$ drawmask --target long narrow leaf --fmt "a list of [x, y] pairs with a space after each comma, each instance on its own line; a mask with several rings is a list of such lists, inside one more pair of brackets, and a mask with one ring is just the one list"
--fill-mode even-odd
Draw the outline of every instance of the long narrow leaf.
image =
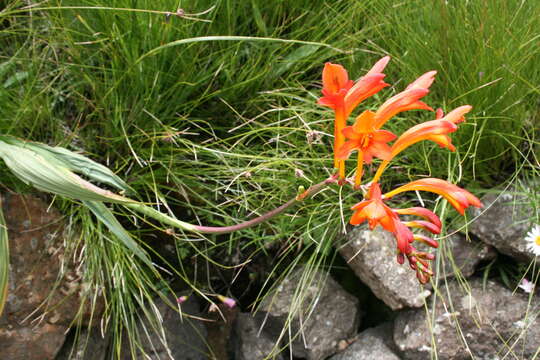
[[0, 156], [4, 161], [8, 167], [20, 180], [35, 187], [40, 190], [67, 197], [72, 199], [94, 201], [101, 201], [121, 203], [133, 202], [129, 199], [100, 188], [83, 179], [67, 169], [37, 153], [26, 148], [19, 146], [11, 145], [0, 140]]
[[83, 201], [83, 204], [91, 210], [99, 221], [101, 221], [117, 238], [138, 257], [151, 267], [152, 267], [151, 261], [146, 254], [134, 240], [131, 236], [118, 221], [114, 215], [103, 203], [96, 201]]
[[9, 260], [9, 253], [8, 234], [3, 213], [2, 206], [2, 202], [0, 198], [0, 315], [2, 314], [7, 297], [8, 290], [8, 286]]
[[90, 179], [98, 182], [107, 184], [121, 190], [129, 192], [134, 192], [123, 180], [106, 167], [82, 155], [73, 152], [67, 149], [60, 147], [52, 147], [42, 143], [25, 141], [9, 136], [0, 136], [0, 139], [12, 145], [23, 147], [33, 151], [39, 154], [49, 161], [66, 168], [74, 172], [82, 174]]

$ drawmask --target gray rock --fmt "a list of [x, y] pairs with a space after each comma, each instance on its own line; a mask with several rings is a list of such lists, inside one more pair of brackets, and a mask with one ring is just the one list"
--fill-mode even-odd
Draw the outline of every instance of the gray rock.
[[239, 313], [234, 325], [234, 332], [232, 338], [232, 344], [234, 355], [233, 359], [240, 360], [263, 359], [270, 358], [278, 360], [282, 360], [283, 356], [276, 353], [279, 349], [278, 343], [279, 333], [269, 331], [272, 327], [268, 326], [264, 327], [265, 317], [264, 313], [260, 312], [254, 315], [247, 313]]
[[342, 352], [330, 358], [330, 360], [400, 360], [400, 358], [394, 351], [395, 346], [392, 335], [393, 331], [393, 323], [386, 323], [376, 327], [368, 329], [360, 333], [357, 337], [358, 339], [350, 345]]
[[375, 295], [394, 310], [410, 307], [420, 307], [424, 305], [424, 299], [430, 295], [430, 291], [422, 287], [419, 283], [414, 272], [405, 264], [401, 265], [396, 262], [396, 240], [392, 234], [377, 227], [372, 231], [363, 226], [356, 226], [346, 235], [346, 243], [338, 249], [340, 253], [355, 273], [365, 284], [369, 286]]
[[[439, 272], [440, 279], [455, 276], [455, 268], [459, 269], [460, 275], [466, 278], [472, 276], [477, 266], [480, 262], [494, 259], [497, 254], [493, 247], [482, 242], [472, 239], [467, 240], [464, 234], [456, 233], [440, 241], [440, 246], [445, 248], [447, 255], [444, 262], [444, 266]], [[439, 254], [442, 252], [439, 249]]]
[[109, 341], [109, 336], [102, 337], [99, 328], [90, 328], [92, 329], [83, 328], [71, 339], [65, 343], [55, 360], [105, 360], [107, 355], [107, 349]]
[[[488, 281], [484, 291], [481, 279], [470, 280], [470, 293], [465, 292], [457, 281], [449, 281], [447, 289], [439, 288], [442, 298], [438, 298], [434, 309], [430, 306], [428, 319], [424, 310], [411, 310], [400, 314], [396, 320], [394, 331], [394, 340], [405, 359], [417, 360], [430, 359], [436, 354], [439, 360], [491, 359], [513, 358], [518, 359], [531, 359], [540, 347], [540, 321], [537, 317], [540, 310], [539, 298], [535, 296], [529, 306], [529, 298], [522, 292], [514, 293], [496, 282]], [[432, 331], [429, 330], [428, 323], [430, 321]]]
[[[358, 326], [359, 317], [358, 300], [343, 290], [339, 284], [325, 273], [319, 271], [307, 272], [307, 268], [298, 268], [283, 281], [274, 293], [268, 295], [259, 308], [269, 314], [264, 326], [269, 332], [277, 332], [280, 328], [281, 340], [287, 341], [289, 338], [288, 325], [295, 340], [290, 345], [293, 356], [314, 360], [323, 359], [336, 352], [339, 341], [348, 338], [355, 333]], [[294, 318], [288, 322], [287, 318]]]
[[[0, 318], [0, 346], [2, 359], [54, 359], [65, 339], [65, 333], [79, 311], [82, 295], [85, 291], [85, 287], [82, 283], [82, 269], [64, 260], [64, 225], [61, 215], [38, 198], [18, 195], [5, 195], [3, 203], [4, 213], [8, 230], [10, 253], [10, 266], [7, 303], [4, 312]], [[102, 309], [95, 308], [94, 318], [100, 318]], [[81, 313], [88, 314], [91, 307], [84, 307]], [[59, 278], [61, 268], [64, 276]]]
[[206, 314], [204, 324], [207, 331], [207, 343], [212, 353], [212, 359], [229, 359], [231, 351], [231, 340], [234, 340], [236, 337], [233, 326], [239, 313], [239, 308], [236, 306], [230, 309], [225, 303], [220, 303], [215, 305], [218, 307], [219, 311], [210, 312]]
[[528, 262], [534, 259], [534, 255], [526, 248], [525, 236], [535, 216], [535, 212], [526, 193], [514, 191], [510, 191], [500, 194], [488, 194], [481, 199], [484, 207], [480, 209], [473, 208], [473, 214], [478, 217], [469, 227], [469, 231], [478, 237], [482, 241], [495, 247], [499, 252], [512, 257], [520, 261]]
[[[157, 329], [157, 324], [152, 324], [145, 316], [143, 311], [141, 311], [138, 327], [138, 332], [140, 336], [140, 347], [133, 353], [129, 346], [129, 340], [125, 335], [121, 355], [121, 360], [136, 359], [142, 359], [163, 360], [167, 359], [178, 360], [205, 360], [209, 358], [209, 350], [206, 344], [206, 330], [201, 320], [198, 320], [201, 316], [199, 309], [199, 305], [195, 297], [191, 296], [186, 302], [182, 303], [181, 308], [183, 315], [179, 314], [178, 309], [170, 306], [164, 301], [160, 299], [156, 300], [155, 304], [160, 315], [164, 333], [160, 333]], [[176, 299], [172, 297], [169, 300], [172, 306], [176, 306]]]

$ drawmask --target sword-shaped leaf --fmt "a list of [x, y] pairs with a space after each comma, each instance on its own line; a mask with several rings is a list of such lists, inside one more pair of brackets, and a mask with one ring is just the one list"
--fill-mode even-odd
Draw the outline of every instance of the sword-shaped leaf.
[[80, 177], [71, 171], [66, 167], [60, 165], [60, 161], [54, 160], [52, 155], [42, 154], [22, 146], [12, 145], [0, 140], [0, 156], [4, 161], [8, 167], [20, 180], [35, 187], [40, 190], [78, 200], [99, 201], [103, 201], [119, 203], [129, 203], [134, 201], [127, 198], [98, 187]]
[[92, 180], [112, 186], [116, 188], [130, 193], [134, 193], [133, 189], [119, 177], [106, 167], [84, 156], [61, 147], [52, 147], [42, 143], [25, 141], [9, 136], [0, 136], [0, 140], [12, 145], [26, 148], [39, 154], [49, 161], [55, 164], [85, 176]]
[[150, 260], [146, 254], [134, 240], [115, 217], [113, 213], [102, 202], [92, 201], [83, 201], [84, 205], [89, 208], [96, 217], [100, 221], [129, 249], [152, 269], [153, 266]]

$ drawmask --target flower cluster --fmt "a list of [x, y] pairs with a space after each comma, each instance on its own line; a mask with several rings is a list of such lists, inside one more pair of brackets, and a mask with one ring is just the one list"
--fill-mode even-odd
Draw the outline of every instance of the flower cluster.
[[[382, 195], [379, 180], [391, 160], [408, 147], [423, 140], [429, 140], [451, 151], [455, 149], [448, 134], [457, 131], [457, 125], [465, 120], [463, 116], [471, 110], [471, 106], [467, 105], [456, 108], [445, 116], [440, 108], [436, 112], [435, 119], [414, 126], [398, 137], [389, 131], [380, 128], [396, 114], [410, 110], [434, 110], [420, 99], [427, 95], [436, 75], [435, 71], [427, 72], [410, 84], [401, 92], [387, 100], [375, 111], [366, 110], [359, 115], [352, 126], [347, 126], [347, 121], [351, 113], [359, 103], [389, 85], [383, 81], [385, 76], [382, 72], [391, 58], [385, 56], [375, 64], [370, 71], [355, 83], [348, 78], [347, 72], [341, 65], [326, 63], [323, 72], [323, 95], [317, 103], [332, 108], [335, 114], [334, 131], [334, 165], [341, 185], [345, 184], [345, 160], [349, 158], [353, 151], [357, 151], [358, 158], [354, 181], [355, 190], [361, 188], [364, 163], [370, 164], [375, 157], [382, 160], [377, 171], [367, 187], [365, 199], [352, 207], [354, 212], [350, 221], [353, 226], [367, 221], [371, 230], [379, 224], [386, 230], [394, 234], [397, 242], [397, 260], [401, 265], [407, 259], [411, 268], [416, 271], [418, 280], [425, 284], [433, 274], [428, 261], [435, 259], [433, 254], [417, 250], [412, 244], [416, 241], [437, 248], [438, 242], [429, 237], [411, 232], [411, 228], [419, 228], [434, 234], [440, 234], [442, 224], [438, 216], [431, 211], [422, 207], [415, 207], [404, 209], [392, 208], [385, 204], [385, 200], [405, 191], [427, 191], [443, 196], [461, 215], [468, 206], [482, 207], [480, 201], [469, 192], [441, 179], [427, 178], [411, 182]], [[400, 215], [417, 216], [419, 220], [402, 221]]]

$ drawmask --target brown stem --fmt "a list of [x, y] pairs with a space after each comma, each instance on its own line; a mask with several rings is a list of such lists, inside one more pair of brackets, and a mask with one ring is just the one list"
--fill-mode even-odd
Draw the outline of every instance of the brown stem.
[[256, 218], [231, 226], [217, 227], [193, 225], [195, 232], [211, 234], [222, 234], [229, 233], [251, 227], [266, 221], [281, 213], [296, 203], [301, 202], [305, 199], [314, 195], [328, 185], [336, 182], [337, 175], [334, 175], [329, 178], [317, 184], [313, 185], [303, 192], [287, 202], [275, 209], [270, 211], [267, 213]]

